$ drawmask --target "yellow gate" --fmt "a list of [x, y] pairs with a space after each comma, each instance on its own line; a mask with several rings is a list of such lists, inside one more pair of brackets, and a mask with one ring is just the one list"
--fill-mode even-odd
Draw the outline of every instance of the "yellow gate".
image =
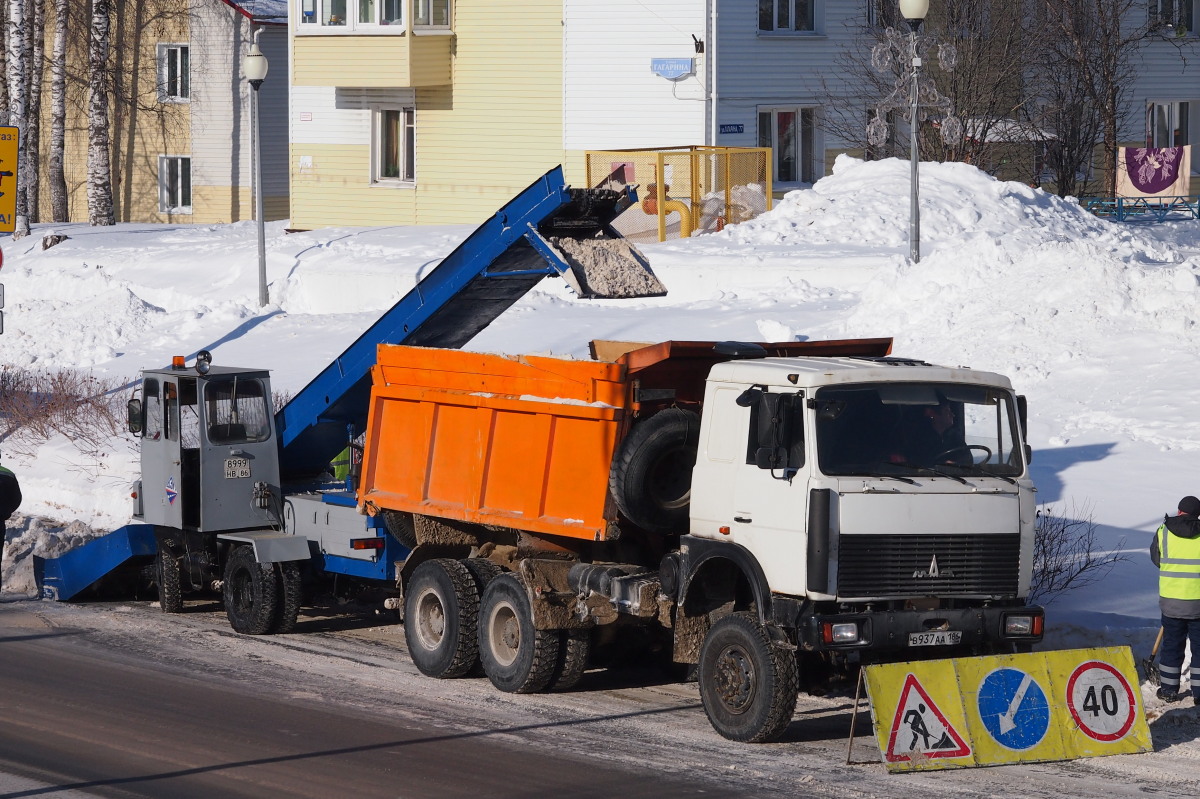
[[587, 180], [590, 187], [621, 189], [631, 185], [636, 186], [640, 202], [620, 216], [613, 224], [626, 238], [646, 240], [657, 232], [658, 241], [689, 236], [698, 231], [719, 231], [726, 225], [750, 220], [772, 207], [770, 149], [704, 146], [588, 151], [586, 155]]

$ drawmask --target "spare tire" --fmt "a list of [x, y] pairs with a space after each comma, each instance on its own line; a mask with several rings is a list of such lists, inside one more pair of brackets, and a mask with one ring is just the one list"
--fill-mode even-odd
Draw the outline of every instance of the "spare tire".
[[669, 408], [636, 423], [618, 449], [610, 476], [610, 491], [620, 511], [629, 521], [650, 532], [661, 534], [686, 530], [689, 517], [691, 476], [697, 453], [699, 430], [699, 416], [695, 413], [678, 408]]

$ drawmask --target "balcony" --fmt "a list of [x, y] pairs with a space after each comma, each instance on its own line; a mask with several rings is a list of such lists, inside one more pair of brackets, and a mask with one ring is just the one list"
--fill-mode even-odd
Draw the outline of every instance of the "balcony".
[[422, 35], [408, 31], [401, 35], [376, 36], [368, 35], [298, 35], [293, 38], [293, 79], [296, 86], [330, 86], [422, 88], [451, 84], [451, 49], [454, 36], [444, 34]]

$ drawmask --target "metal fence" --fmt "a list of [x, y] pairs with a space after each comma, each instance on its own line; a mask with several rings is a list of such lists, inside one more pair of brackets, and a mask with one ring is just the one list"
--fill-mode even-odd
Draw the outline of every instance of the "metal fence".
[[772, 196], [770, 149], [702, 146], [593, 151], [586, 152], [588, 186], [619, 189], [636, 185], [639, 202], [615, 220], [613, 226], [626, 238], [647, 240], [657, 235], [657, 241], [690, 236], [695, 232], [721, 230], [725, 225], [746, 221], [772, 208]]
[[1143, 198], [1119, 197], [1098, 197], [1084, 199], [1084, 208], [1097, 216], [1108, 217], [1120, 221], [1135, 219], [1161, 222], [1171, 220], [1200, 219], [1200, 200], [1192, 196], [1164, 196]]

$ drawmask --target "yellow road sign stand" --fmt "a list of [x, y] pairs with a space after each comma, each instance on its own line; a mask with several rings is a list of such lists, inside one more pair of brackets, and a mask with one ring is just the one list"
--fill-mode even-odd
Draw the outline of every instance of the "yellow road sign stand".
[[0, 131], [0, 233], [12, 233], [15, 229], [15, 218], [17, 191], [19, 136], [19, 128], [12, 126], [1, 126]]

